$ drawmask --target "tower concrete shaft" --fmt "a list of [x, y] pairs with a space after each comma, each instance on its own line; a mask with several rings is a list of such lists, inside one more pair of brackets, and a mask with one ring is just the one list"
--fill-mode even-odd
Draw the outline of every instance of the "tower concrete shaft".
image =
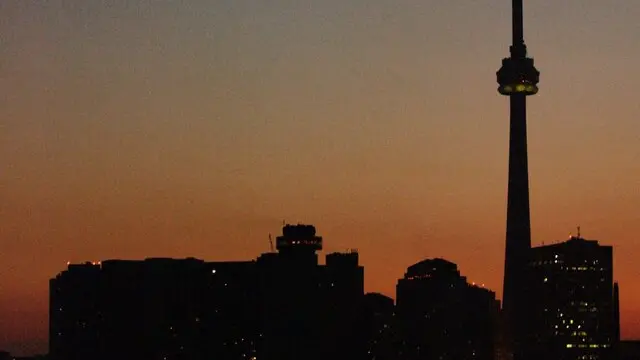
[[528, 163], [526, 125], [526, 96], [519, 94], [510, 96], [510, 122], [507, 212], [505, 260], [503, 291], [503, 309], [509, 311], [520, 306], [518, 298], [524, 296], [522, 287], [526, 281], [524, 273], [526, 269], [528, 253], [531, 246], [530, 214], [528, 172]]
[[510, 57], [502, 60], [502, 66], [497, 73], [500, 94], [510, 97], [510, 128], [507, 215], [503, 301], [503, 311], [511, 345], [511, 352], [515, 358], [523, 358], [519, 354], [525, 353], [527, 299], [526, 288], [526, 272], [531, 244], [527, 142], [526, 127], [526, 97], [537, 93], [538, 89], [539, 73], [533, 63], [533, 59], [528, 57], [523, 34], [523, 0], [512, 0], [512, 28], [513, 42], [510, 48]]

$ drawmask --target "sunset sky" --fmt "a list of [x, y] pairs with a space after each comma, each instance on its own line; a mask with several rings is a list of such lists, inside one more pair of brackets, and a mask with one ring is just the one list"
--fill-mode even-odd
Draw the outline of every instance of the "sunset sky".
[[[252, 259], [269, 249], [268, 234], [279, 234], [282, 221], [315, 224], [328, 252], [357, 248], [365, 271], [366, 290], [395, 295], [395, 283], [409, 265], [425, 258], [443, 257], [458, 264], [463, 275], [496, 291], [501, 297], [505, 231], [508, 129], [508, 99], [497, 94], [495, 74], [510, 45], [510, 1], [504, 0], [139, 0], [1, 0], [0, 15], [0, 348], [22, 355], [47, 351], [48, 280], [72, 262], [115, 258], [196, 257], [211, 261]], [[525, 0], [525, 39], [541, 73], [540, 92], [528, 102], [529, 151], [533, 244], [563, 241], [580, 225], [583, 237], [614, 246], [615, 278], [621, 283], [622, 336], [640, 338], [640, 241], [640, 21], [640, 2], [627, 0]]]

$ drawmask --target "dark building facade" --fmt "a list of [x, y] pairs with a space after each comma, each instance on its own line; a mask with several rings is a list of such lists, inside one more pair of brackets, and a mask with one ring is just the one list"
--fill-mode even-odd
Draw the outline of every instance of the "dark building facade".
[[493, 360], [495, 351], [494, 347], [499, 308], [499, 304], [492, 291], [467, 283], [466, 278], [461, 276], [455, 264], [443, 259], [427, 259], [409, 267], [403, 279], [398, 280], [396, 310], [399, 333], [403, 343], [397, 358], [410, 360], [419, 359], [464, 359]]
[[625, 340], [620, 342], [619, 347], [619, 353], [618, 360], [640, 360], [640, 340]]
[[561, 360], [606, 360], [615, 358], [615, 349], [619, 340], [619, 327], [617, 311], [617, 297], [613, 281], [612, 247], [600, 245], [597, 241], [584, 239], [578, 236], [565, 242], [533, 248], [530, 259], [531, 313], [535, 316], [531, 316], [532, 341], [535, 345], [535, 353], [537, 357]]
[[363, 287], [364, 271], [355, 252], [329, 254], [325, 265], [318, 265], [316, 251], [322, 247], [322, 238], [316, 235], [314, 226], [287, 225], [278, 239], [278, 253], [265, 253], [255, 261], [229, 262], [207, 262], [196, 259], [148, 259], [141, 261], [111, 260], [98, 263], [70, 264], [67, 269], [50, 281], [50, 356], [55, 360], [96, 359], [168, 360], [175, 359], [265, 359], [269, 360], [306, 359], [346, 359], [345, 355], [358, 352], [364, 347], [356, 329], [359, 324], [359, 309], [364, 293]]
[[0, 360], [46, 360], [48, 356], [44, 355], [24, 356], [13, 356], [8, 352], [4, 351], [0, 351]]
[[364, 298], [363, 310], [364, 314], [362, 326], [363, 335], [366, 340], [366, 354], [365, 359], [370, 360], [396, 360], [399, 352], [401, 341], [398, 335], [395, 313], [395, 307], [393, 299], [382, 294], [376, 293], [367, 293]]
[[276, 238], [277, 253], [264, 254], [257, 260], [257, 265], [261, 295], [261, 332], [264, 337], [261, 357], [266, 359], [281, 360], [314, 359], [352, 359], [364, 349], [363, 339], [359, 337], [360, 306], [364, 295], [364, 269], [359, 264], [359, 256], [357, 252], [327, 254], [325, 265], [318, 265], [318, 257], [316, 252], [322, 248], [322, 238], [316, 235], [314, 226], [297, 225], [284, 227], [282, 236]]
[[233, 358], [252, 355], [257, 312], [254, 262], [207, 263], [196, 259], [155, 259], [137, 261], [111, 260], [100, 263], [73, 265], [50, 282], [50, 353], [53, 359], [176, 359]]

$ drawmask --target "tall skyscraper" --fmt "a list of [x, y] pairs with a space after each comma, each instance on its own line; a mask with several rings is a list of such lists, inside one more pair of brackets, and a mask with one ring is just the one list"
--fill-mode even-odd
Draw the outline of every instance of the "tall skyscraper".
[[527, 57], [527, 48], [524, 41], [523, 30], [523, 0], [512, 0], [512, 28], [513, 42], [510, 48], [510, 57], [503, 59], [501, 69], [497, 72], [498, 92], [510, 98], [510, 124], [508, 186], [506, 242], [503, 296], [503, 311], [512, 354], [517, 357], [517, 353], [525, 353], [522, 342], [526, 325], [523, 316], [526, 311], [526, 298], [525, 283], [528, 251], [531, 247], [529, 198], [526, 123], [526, 97], [537, 93], [538, 89], [539, 73], [534, 66], [532, 58]]
[[530, 262], [531, 269], [529, 282], [531, 302], [529, 310], [533, 315], [527, 325], [531, 330], [532, 349], [533, 357], [540, 359], [573, 360], [614, 360], [615, 350], [619, 341], [619, 321], [617, 311], [618, 291], [613, 282], [613, 247], [600, 245], [596, 240], [586, 240], [578, 236], [565, 242], [532, 248]]

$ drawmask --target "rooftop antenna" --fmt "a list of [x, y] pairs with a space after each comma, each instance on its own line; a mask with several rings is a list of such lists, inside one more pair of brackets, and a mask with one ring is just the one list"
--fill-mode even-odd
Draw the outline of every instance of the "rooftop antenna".
[[577, 237], [580, 238], [580, 226], [577, 226]]
[[273, 240], [272, 242], [272, 237], [271, 233], [269, 233], [268, 238], [269, 238], [270, 250], [272, 253], [275, 252], [274, 249]]

